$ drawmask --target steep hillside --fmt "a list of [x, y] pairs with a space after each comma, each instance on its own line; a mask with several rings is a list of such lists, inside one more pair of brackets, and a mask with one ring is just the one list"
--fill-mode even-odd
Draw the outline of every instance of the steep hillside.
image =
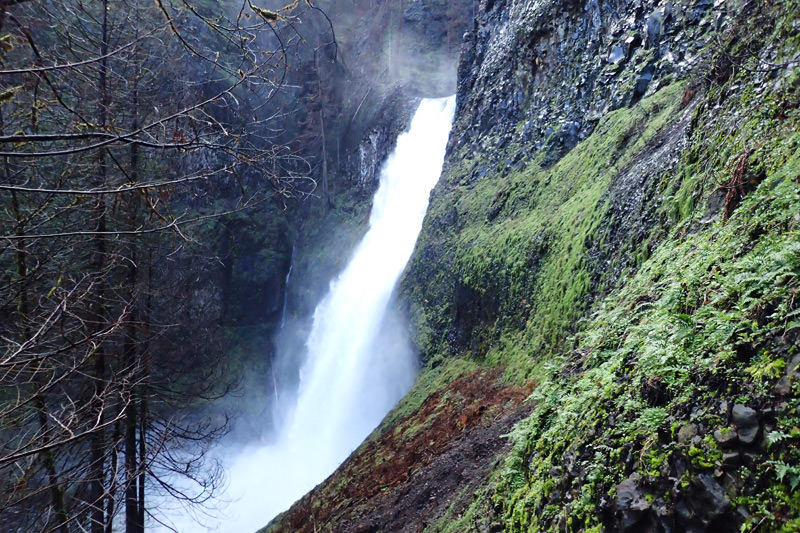
[[800, 2], [656, 1], [483, 0], [461, 54], [457, 116], [443, 177], [433, 194], [430, 211], [402, 287], [426, 367], [413, 391], [335, 474], [264, 531], [797, 531], [800, 527], [800, 384], [800, 235]]

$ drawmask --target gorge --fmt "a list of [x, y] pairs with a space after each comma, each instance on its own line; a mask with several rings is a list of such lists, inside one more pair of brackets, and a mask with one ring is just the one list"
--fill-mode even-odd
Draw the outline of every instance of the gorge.
[[0, 530], [14, 532], [204, 531], [321, 532], [792, 532], [800, 524], [800, 0], [384, 0], [248, 1], [0, 0]]

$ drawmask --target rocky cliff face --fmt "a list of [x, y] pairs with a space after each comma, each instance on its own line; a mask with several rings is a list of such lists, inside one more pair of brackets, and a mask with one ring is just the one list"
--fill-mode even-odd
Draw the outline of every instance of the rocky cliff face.
[[459, 124], [454, 141], [457, 147], [491, 138], [499, 149], [517, 142], [522, 150], [514, 150], [517, 159], [528, 157], [544, 149], [550, 151], [548, 164], [589, 136], [600, 119], [612, 110], [632, 105], [678, 78], [684, 77], [703, 57], [702, 50], [716, 31], [727, 25], [737, 2], [664, 2], [656, 1], [560, 2], [515, 2], [501, 1], [481, 2], [475, 27], [467, 36], [460, 68], [459, 89]]
[[[464, 196], [461, 191], [482, 188], [491, 180], [495, 195], [485, 215], [490, 223], [524, 200], [516, 190], [530, 182], [523, 176], [532, 166], [546, 172], [581, 142], [589, 138], [605, 116], [618, 109], [641, 109], [641, 100], [683, 79], [699, 85], [702, 74], [694, 77], [689, 73], [710, 68], [708, 44], [733, 23], [734, 3], [684, 2], [546, 2], [482, 2], [474, 29], [467, 36], [460, 64], [458, 117], [450, 147], [452, 170], [439, 188], [439, 196]], [[586, 261], [586, 287], [575, 287], [586, 305], [609, 283], [624, 273], [637, 251], [631, 247], [647, 239], [654, 225], [661, 177], [680, 160], [692, 111], [691, 98], [674, 114], [673, 131], [660, 139], [669, 145], [646, 151], [627, 169], [612, 176], [608, 169], [597, 169], [609, 179], [599, 197], [590, 197], [581, 208], [596, 212], [597, 234], [586, 234], [581, 262]], [[442, 224], [428, 224], [426, 235], [406, 285], [411, 292], [450, 291], [436, 299], [452, 303], [450, 324], [442, 325], [442, 315], [436, 318], [435, 336], [456, 350], [484, 332], [473, 323], [496, 320], [498, 313], [512, 313], [522, 322], [529, 316], [518, 304], [516, 294], [502, 294], [514, 284], [501, 282], [500, 293], [483, 289], [484, 277], [470, 277], [469, 282], [431, 278], [430, 263], [445, 265], [459, 255], [454, 229], [475, 216], [473, 206], [464, 206], [466, 218], [451, 197], [446, 211], [432, 210], [432, 217], [441, 217]], [[539, 233], [530, 236], [512, 279], [531, 291], [543, 258], [552, 250], [554, 228], [542, 224]], [[630, 142], [642, 139], [633, 124], [612, 149], [622, 156]], [[575, 162], [583, 177], [567, 176], [573, 187], [585, 178], [584, 160]], [[564, 190], [560, 200], [574, 198], [570, 190]], [[629, 118], [643, 123], [650, 117]], [[497, 270], [500, 264], [484, 265]], [[484, 200], [483, 192], [472, 196]], [[500, 309], [505, 302], [511, 309]]]
[[800, 243], [800, 4], [795, 0], [780, 2], [501, 0], [481, 0], [463, 46], [459, 68], [458, 109], [443, 178], [434, 191], [428, 218], [402, 287], [426, 366], [417, 385], [369, 440], [333, 476], [268, 527], [268, 531], [793, 531], [800, 523], [799, 385]]
[[315, 178], [320, 185], [313, 198], [301, 204], [299, 239], [294, 283], [290, 293], [290, 311], [299, 316], [309, 316], [328, 287], [329, 280], [341, 270], [351, 251], [365, 231], [371, 199], [378, 185], [382, 164], [392, 150], [399, 134], [407, 129], [420, 98], [452, 95], [456, 89], [456, 66], [462, 34], [472, 17], [472, 0], [416, 0], [390, 1], [356, 0], [352, 2], [319, 1], [315, 4], [325, 9], [333, 25], [337, 45], [335, 62], [339, 65], [324, 85], [329, 92], [326, 113], [328, 196], [323, 192], [320, 160], [321, 147], [309, 151], [309, 160], [316, 168]]

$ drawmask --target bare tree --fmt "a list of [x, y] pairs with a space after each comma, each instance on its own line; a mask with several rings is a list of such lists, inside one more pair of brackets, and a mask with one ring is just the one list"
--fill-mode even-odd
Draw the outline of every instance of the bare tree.
[[[309, 194], [307, 164], [280, 142], [276, 126], [281, 111], [270, 104], [285, 82], [298, 1], [276, 11], [245, 2], [192, 2], [157, 0], [67, 0], [58, 3], [18, 0], [0, 1], [0, 243], [0, 530], [111, 532], [117, 516], [123, 516], [126, 532], [143, 532], [148, 495], [159, 492], [191, 503], [208, 499], [219, 481], [218, 472], [203, 463], [210, 440], [224, 430], [224, 420], [207, 420], [184, 408], [225, 393], [212, 349], [186, 354], [188, 344], [178, 337], [192, 317], [185, 297], [170, 293], [157, 278], [164, 260], [192, 244], [194, 227], [222, 214], [208, 198], [217, 190], [239, 190], [238, 200], [226, 210], [240, 210], [273, 197]], [[182, 474], [190, 483], [175, 483], [175, 474]]]

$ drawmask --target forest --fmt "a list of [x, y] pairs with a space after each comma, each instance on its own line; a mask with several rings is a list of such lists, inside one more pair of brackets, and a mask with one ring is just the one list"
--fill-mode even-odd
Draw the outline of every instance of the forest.
[[288, 5], [276, 12], [233, 2], [74, 1], [63, 2], [5, 1], [0, 6], [0, 148], [3, 166], [0, 181], [0, 339], [0, 523], [4, 531], [111, 531], [121, 519], [127, 532], [143, 531], [150, 497], [202, 502], [217, 488], [220, 472], [204, 460], [206, 447], [227, 428], [224, 416], [209, 417], [197, 406], [225, 394], [234, 382], [224, 369], [219, 324], [227, 313], [216, 277], [224, 276], [219, 248], [240, 213], [306, 196], [316, 188], [309, 163], [297, 149], [299, 134], [284, 131], [292, 94], [282, 93], [290, 78], [290, 57], [303, 45], [305, 55], [314, 55], [316, 43], [302, 43], [291, 26], [309, 5]]

